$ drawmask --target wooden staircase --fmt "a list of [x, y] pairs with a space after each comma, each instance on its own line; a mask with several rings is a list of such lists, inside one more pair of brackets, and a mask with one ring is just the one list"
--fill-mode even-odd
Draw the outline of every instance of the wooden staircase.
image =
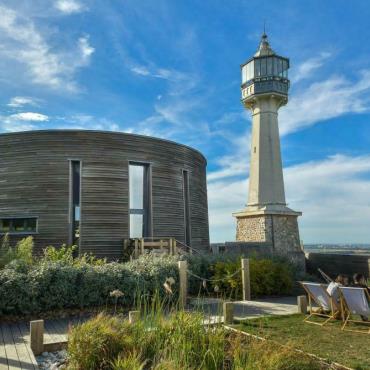
[[126, 256], [129, 255], [130, 259], [136, 259], [141, 255], [151, 253], [160, 256], [164, 254], [173, 255], [184, 255], [193, 253], [193, 249], [181, 242], [172, 237], [160, 238], [156, 238], [153, 237], [149, 238], [144, 238], [124, 239], [124, 252]]

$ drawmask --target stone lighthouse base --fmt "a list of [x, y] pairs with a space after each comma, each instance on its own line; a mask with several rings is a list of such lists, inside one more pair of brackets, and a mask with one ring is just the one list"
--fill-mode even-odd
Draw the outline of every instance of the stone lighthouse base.
[[297, 219], [302, 213], [293, 211], [283, 212], [253, 211], [246, 210], [243, 212], [239, 212], [232, 215], [237, 218], [236, 242], [244, 242], [247, 244], [252, 244], [261, 243], [261, 248], [268, 246], [274, 255], [284, 256], [299, 266], [304, 268], [305, 259], [303, 251], [301, 246]]

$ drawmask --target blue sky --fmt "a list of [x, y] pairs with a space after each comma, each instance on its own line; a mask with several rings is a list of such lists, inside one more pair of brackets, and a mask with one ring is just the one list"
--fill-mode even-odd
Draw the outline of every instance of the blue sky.
[[243, 208], [247, 200], [249, 149], [251, 125], [249, 113], [240, 105], [240, 65], [256, 51], [265, 20], [271, 46], [280, 54], [290, 57], [290, 103], [280, 111], [280, 127], [287, 198], [290, 207], [303, 212], [300, 222], [301, 237], [305, 243], [318, 242], [370, 242], [370, 42], [370, 4], [368, 0], [252, 1], [204, 1], [32, 0], [0, 0], [0, 132], [53, 128], [72, 128], [114, 130], [151, 135], [177, 141], [198, 148], [208, 158], [208, 182], [211, 241], [235, 240], [235, 224], [231, 213]]

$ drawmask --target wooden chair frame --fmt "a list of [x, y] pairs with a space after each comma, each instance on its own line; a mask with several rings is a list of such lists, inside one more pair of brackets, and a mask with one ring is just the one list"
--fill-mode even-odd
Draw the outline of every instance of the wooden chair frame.
[[[310, 291], [305, 287], [304, 282], [300, 282], [300, 283], [304, 289], [308, 296], [308, 301], [309, 315], [302, 321], [312, 324], [323, 326], [332, 320], [336, 319], [340, 313], [340, 310], [338, 306], [334, 304], [333, 298], [327, 293], [325, 284], [319, 284], [323, 289], [330, 302], [330, 309], [329, 313], [321, 312], [315, 312], [311, 304], [314, 302], [320, 307], [318, 308], [324, 309], [322, 305]], [[316, 316], [327, 319], [323, 322], [318, 322], [310, 320], [313, 316]]]
[[[345, 331], [349, 331], [359, 333], [366, 334], [370, 334], [370, 319], [369, 317], [369, 321], [357, 320], [350, 319], [353, 314], [352, 314], [349, 308], [345, 298], [342, 292], [340, 290], [340, 299], [342, 314], [343, 320], [343, 324], [341, 330]], [[368, 330], [352, 329], [346, 327], [350, 323], [355, 323], [365, 325], [369, 325], [369, 329]], [[370, 301], [370, 295], [367, 289], [363, 287], [364, 293], [365, 291], [365, 296], [368, 300], [369, 303]]]

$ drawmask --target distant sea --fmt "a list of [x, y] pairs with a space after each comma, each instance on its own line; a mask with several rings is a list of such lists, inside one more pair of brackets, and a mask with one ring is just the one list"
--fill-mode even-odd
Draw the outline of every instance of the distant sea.
[[304, 244], [304, 252], [326, 253], [355, 254], [370, 254], [370, 244]]

